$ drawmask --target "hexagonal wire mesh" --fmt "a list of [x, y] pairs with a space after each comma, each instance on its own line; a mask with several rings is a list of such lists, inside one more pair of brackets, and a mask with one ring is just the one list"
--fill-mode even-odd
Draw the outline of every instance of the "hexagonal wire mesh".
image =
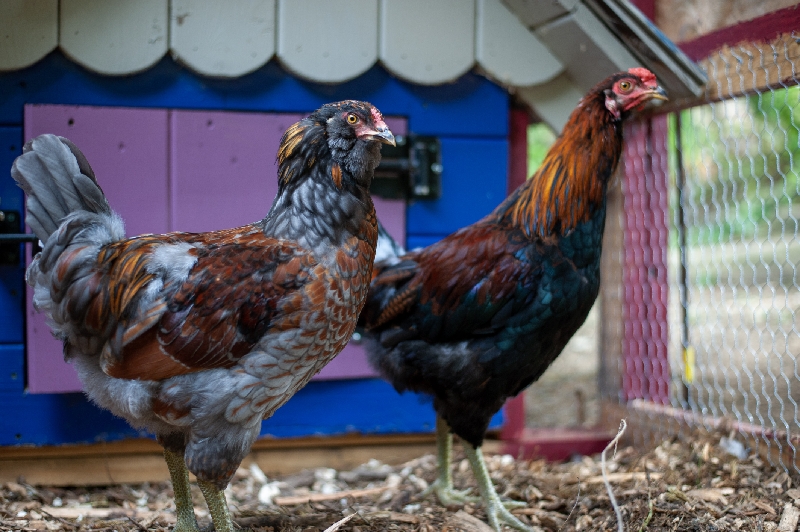
[[602, 398], [622, 405], [639, 420], [637, 439], [694, 429], [731, 431], [787, 471], [800, 473], [800, 411], [800, 143], [800, 93], [796, 69], [800, 55], [793, 36], [786, 45], [732, 46], [702, 62], [714, 86], [700, 105], [627, 126], [621, 197], [611, 199], [611, 213], [615, 201], [621, 202], [619, 219], [609, 218], [602, 294], [603, 318], [600, 378]]

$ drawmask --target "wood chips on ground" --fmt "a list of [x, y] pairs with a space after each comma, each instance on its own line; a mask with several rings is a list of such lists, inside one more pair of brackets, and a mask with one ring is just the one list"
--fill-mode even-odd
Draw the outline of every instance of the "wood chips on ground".
[[[620, 507], [626, 531], [795, 531], [800, 517], [800, 480], [765, 462], [753, 453], [741, 460], [720, 448], [720, 438], [699, 437], [694, 440], [684, 437], [663, 443], [646, 452], [623, 447], [607, 463], [612, 490]], [[421, 497], [421, 493], [436, 477], [435, 456], [424, 456], [394, 468], [374, 461], [350, 471], [319, 469], [281, 477], [268, 477], [256, 467], [238, 471], [227, 493], [236, 524], [252, 530], [282, 532], [323, 531], [353, 513], [358, 514], [333, 529], [345, 532], [411, 531], [490, 532], [481, 505], [468, 505], [462, 508], [443, 508], [431, 497]], [[96, 530], [147, 531], [170, 530], [176, 521], [170, 483], [107, 486], [102, 488], [66, 488], [28, 485], [22, 480], [0, 486], [0, 530]], [[600, 457], [581, 457], [567, 463], [515, 460], [510, 456], [487, 456], [489, 470], [500, 495], [527, 502], [527, 507], [513, 511], [535, 531], [616, 531], [618, 523], [601, 475]], [[466, 461], [462, 458], [453, 462], [454, 484], [460, 489], [476, 486]], [[193, 486], [195, 509], [201, 529], [211, 524], [200, 491]]]

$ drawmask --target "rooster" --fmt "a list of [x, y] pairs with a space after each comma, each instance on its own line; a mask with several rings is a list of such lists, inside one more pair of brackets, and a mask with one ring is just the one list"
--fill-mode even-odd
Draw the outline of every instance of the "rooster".
[[175, 233], [125, 238], [122, 220], [110, 208], [84, 155], [69, 140], [47, 134], [30, 141], [12, 167], [12, 176], [27, 194], [27, 222], [44, 247], [27, 269], [27, 281], [34, 289], [34, 305], [48, 316], [53, 333], [64, 342], [64, 357], [73, 363], [91, 400], [134, 425], [154, 433], [163, 447], [175, 494], [178, 532], [198, 531], [191, 499], [188, 472], [195, 473], [217, 532], [228, 532], [234, 529], [223, 491], [260, 432], [261, 420], [269, 417], [345, 346], [352, 334], [368, 290], [377, 238], [376, 215], [368, 190], [380, 157], [380, 143], [395, 143], [378, 109], [364, 102], [346, 101], [326, 105], [289, 128], [283, 135], [277, 157], [279, 190], [266, 218], [248, 226], [208, 233]]
[[[524, 531], [528, 528], [508, 510], [518, 502], [502, 503], [490, 481], [480, 449], [491, 418], [508, 398], [516, 395], [541, 376], [585, 319], [599, 291], [599, 268], [606, 207], [606, 189], [623, 150], [622, 120], [649, 101], [666, 99], [653, 74], [644, 68], [635, 68], [612, 76], [595, 86], [579, 103], [536, 174], [516, 190], [488, 216], [426, 248], [397, 257], [389, 253], [377, 264], [369, 295], [360, 320], [371, 364], [399, 391], [410, 390], [431, 395], [437, 416], [438, 477], [430, 488], [445, 506], [475, 499], [453, 489], [449, 464], [453, 432], [465, 442], [465, 452], [476, 479], [490, 523], [498, 532], [502, 523]], [[379, 242], [379, 249], [391, 251], [391, 244]]]

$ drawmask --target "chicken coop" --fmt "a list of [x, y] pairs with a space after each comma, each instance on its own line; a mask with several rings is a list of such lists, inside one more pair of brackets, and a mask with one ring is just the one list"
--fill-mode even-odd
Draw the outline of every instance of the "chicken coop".
[[[276, 192], [276, 149], [284, 129], [324, 103], [344, 99], [367, 99], [382, 111], [399, 142], [377, 170], [374, 194], [378, 215], [391, 234], [409, 248], [427, 245], [484, 216], [529, 175], [525, 156], [528, 123], [534, 118], [558, 131], [581, 96], [607, 74], [639, 65], [654, 71], [674, 102], [695, 101], [705, 83], [704, 73], [625, 0], [560, 0], [543, 4], [521, 0], [234, 1], [223, 4], [189, 0], [145, 0], [137, 2], [99, 2], [92, 0], [5, 0], [0, 9], [0, 166], [9, 169], [27, 139], [47, 132], [69, 137], [86, 153], [113, 208], [122, 215], [129, 235], [228, 228], [263, 218]], [[42, 317], [34, 311], [23, 278], [35, 244], [24, 233], [24, 198], [5, 170], [0, 176], [0, 323], [0, 461], [3, 478], [52, 479], [52, 459], [73, 482], [148, 480], [151, 462], [161, 464], [158, 447], [122, 421], [92, 405], [80, 391], [80, 383]], [[266, 422], [254, 452], [281, 450], [281, 460], [263, 468], [292, 467], [291, 453], [306, 447], [323, 465], [339, 459], [344, 448], [368, 458], [377, 448], [432, 449], [434, 413], [423, 397], [399, 393], [375, 375], [356, 339], [308, 385]], [[686, 132], [722, 122], [736, 108], [763, 109], [766, 104], [747, 88], [730, 109], [718, 101], [730, 91], [707, 94], [711, 111], [688, 111], [629, 126], [637, 140], [626, 154], [626, 171], [637, 166], [658, 185], [631, 190], [626, 172], [624, 201], [650, 201], [631, 222], [645, 224], [662, 249], [687, 249], [680, 241], [705, 246], [711, 251], [701, 266], [680, 262], [689, 280], [722, 275], [721, 257], [739, 257], [729, 243], [713, 243], [708, 228], [694, 229], [706, 194], [712, 194], [717, 220], [730, 215], [753, 232], [763, 227], [722, 207], [743, 192], [734, 180], [702, 182], [693, 190], [691, 168], [703, 168], [707, 161], [697, 135], [661, 137], [681, 125]], [[698, 405], [719, 389], [707, 346], [720, 341], [713, 325], [691, 333], [696, 381], [669, 372], [674, 347], [665, 336], [644, 339], [632, 323], [666, 325], [667, 291], [676, 278], [659, 277], [646, 285], [661, 294], [645, 316], [633, 312], [641, 301], [607, 279], [602, 305], [615, 308], [624, 333], [604, 327], [603, 394], [616, 398], [613, 385], [626, 375], [612, 355], [616, 346], [647, 345], [646, 351], [625, 347], [623, 360], [657, 360], [659, 384], [627, 384], [615, 405], [645, 401], [649, 408], [679, 408], [701, 417], [709, 414]], [[779, 284], [787, 295], [797, 288], [793, 242], [777, 235], [778, 228], [796, 235], [797, 210], [779, 196], [789, 190], [789, 171], [758, 146], [748, 171], [761, 161], [771, 174], [746, 196], [785, 215], [779, 227], [764, 216], [770, 244], [744, 246], [745, 265], [766, 253], [788, 253], [776, 270], [758, 261], [753, 271]], [[665, 222], [672, 195], [666, 184], [668, 152], [681, 142], [686, 173], [681, 175], [685, 196], [680, 239]], [[521, 397], [494, 418], [491, 427], [520, 449], [525, 413]], [[622, 270], [629, 287], [645, 281], [633, 276], [653, 269], [623, 241], [608, 256], [625, 267], [606, 266], [615, 275]], [[548, 444], [563, 456], [588, 450], [577, 436], [559, 436]], [[763, 318], [785, 326], [797, 317], [788, 298], [780, 311], [772, 306]], [[702, 296], [683, 290], [680, 302], [706, 303], [718, 295], [708, 286]], [[789, 78], [782, 74], [757, 86], [771, 90]], [[778, 125], [788, 146], [797, 128]], [[100, 454], [108, 459], [98, 466], [85, 458]], [[733, 158], [717, 171], [735, 172]], [[756, 363], [752, 371], [776, 371]]]

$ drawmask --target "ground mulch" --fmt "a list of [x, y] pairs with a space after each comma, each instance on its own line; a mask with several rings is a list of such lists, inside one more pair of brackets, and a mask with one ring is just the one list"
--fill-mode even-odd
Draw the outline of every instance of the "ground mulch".
[[[800, 513], [800, 488], [797, 479], [753, 454], [735, 456], [729, 453], [732, 440], [709, 436], [688, 439], [684, 437], [663, 443], [645, 452], [630, 447], [620, 448], [606, 463], [608, 477], [626, 531], [795, 531]], [[443, 508], [432, 498], [419, 495], [436, 476], [435, 456], [425, 456], [395, 467], [373, 461], [350, 471], [311, 470], [288, 476], [267, 478], [256, 466], [238, 471], [227, 493], [236, 524], [257, 531], [288, 532], [338, 530], [344, 532], [412, 531], [490, 532], [481, 505], [467, 505], [461, 508]], [[175, 522], [171, 485], [167, 483], [70, 488], [26, 485], [24, 479], [0, 486], [0, 530], [98, 530], [143, 531], [170, 530]], [[603, 480], [600, 457], [580, 457], [565, 463], [517, 460], [510, 456], [487, 456], [488, 468], [500, 494], [529, 504], [515, 513], [535, 531], [618, 531], [617, 516]], [[458, 489], [476, 486], [466, 460], [457, 458], [454, 464], [454, 483]], [[192, 488], [200, 528], [209, 526], [210, 521], [199, 490]]]

